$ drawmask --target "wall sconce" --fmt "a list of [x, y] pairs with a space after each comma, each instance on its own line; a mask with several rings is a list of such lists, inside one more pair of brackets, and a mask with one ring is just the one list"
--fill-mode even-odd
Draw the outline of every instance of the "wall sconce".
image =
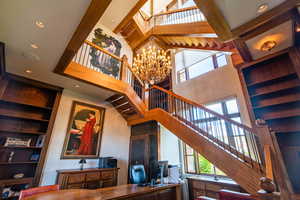
[[85, 159], [83, 158], [79, 161], [79, 165], [80, 163], [81, 165], [80, 169], [83, 170], [84, 164], [86, 164], [87, 163]]
[[270, 51], [278, 44], [274, 41], [266, 41], [266, 42], [262, 44], [261, 49], [261, 51]]

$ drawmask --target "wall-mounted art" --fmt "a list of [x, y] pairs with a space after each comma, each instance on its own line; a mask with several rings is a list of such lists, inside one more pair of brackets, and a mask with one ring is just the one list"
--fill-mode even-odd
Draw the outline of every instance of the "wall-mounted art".
[[[92, 66], [99, 69], [102, 73], [112, 76], [116, 78], [119, 78], [120, 74], [121, 64], [121, 62], [115, 59], [108, 55], [98, 51], [94, 48], [91, 48], [90, 53], [91, 59], [90, 61]], [[99, 28], [98, 28], [94, 30], [94, 36], [92, 40], [93, 43], [115, 55], [119, 57], [120, 57], [121, 50], [122, 46], [120, 42], [116, 39], [115, 38], [104, 33], [103, 29]]]
[[61, 159], [68, 159], [91, 158], [98, 158], [99, 156], [103, 126], [105, 112], [105, 108], [97, 106], [91, 105], [85, 103], [74, 101], [72, 105], [71, 112], [69, 120], [67, 132], [63, 149], [61, 156]]

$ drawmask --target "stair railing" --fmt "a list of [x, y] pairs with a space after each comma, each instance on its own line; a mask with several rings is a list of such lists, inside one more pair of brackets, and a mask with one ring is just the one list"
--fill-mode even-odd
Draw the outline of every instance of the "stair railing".
[[122, 58], [115, 55], [109, 51], [87, 40], [85, 40], [83, 44], [75, 55], [72, 61], [82, 66], [95, 71], [101, 73], [108, 75], [115, 78], [115, 79], [123, 81], [129, 84], [135, 91], [140, 98], [143, 98], [144, 92], [144, 85], [142, 81], [133, 73], [130, 65], [129, 65], [127, 57], [124, 55]]
[[197, 6], [195, 6], [191, 7], [173, 10], [157, 14], [153, 16], [154, 20], [154, 26], [159, 25], [165, 25], [178, 24], [191, 23], [195, 22], [206, 21], [205, 17]]
[[200, 134], [228, 152], [232, 154], [242, 161], [249, 164], [254, 168], [262, 171], [264, 170], [259, 149], [258, 136], [256, 136], [253, 129], [237, 122], [213, 111], [212, 111], [201, 105], [191, 101], [172, 92], [156, 86], [152, 86], [149, 90], [149, 110], [159, 108], [164, 110], [172, 115], [185, 124], [194, 129]]

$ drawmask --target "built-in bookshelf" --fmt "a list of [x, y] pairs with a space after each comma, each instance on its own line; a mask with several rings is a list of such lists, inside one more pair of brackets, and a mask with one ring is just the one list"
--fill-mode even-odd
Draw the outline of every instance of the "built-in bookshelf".
[[[61, 89], [53, 86], [9, 74], [6, 74], [0, 81], [0, 190], [2, 199], [18, 199], [18, 191], [30, 187], [38, 185], [40, 178], [54, 121], [61, 93]], [[25, 141], [26, 144], [21, 144], [10, 142], [7, 140], [18, 140]], [[9, 190], [13, 191], [13, 195], [7, 196]]]
[[300, 178], [299, 173], [295, 173], [299, 167], [300, 159], [297, 153], [300, 149], [300, 142], [298, 142], [300, 137], [300, 92], [299, 67], [296, 63], [300, 60], [300, 54], [294, 53], [300, 50], [296, 50], [295, 49], [279, 53], [268, 59], [263, 59], [259, 61], [244, 65], [239, 68], [239, 72], [245, 95], [248, 101], [248, 108], [250, 112], [253, 124], [256, 119], [262, 119], [266, 121], [268, 125], [276, 134], [277, 138], [283, 158], [286, 164], [286, 167], [295, 191], [300, 193]]

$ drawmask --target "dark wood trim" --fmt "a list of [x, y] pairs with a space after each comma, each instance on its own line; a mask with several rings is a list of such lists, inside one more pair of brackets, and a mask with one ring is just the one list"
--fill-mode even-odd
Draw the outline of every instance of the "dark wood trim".
[[248, 47], [243, 40], [239, 39], [237, 39], [233, 41], [235, 46], [238, 50], [241, 56], [245, 62], [249, 62], [253, 61], [252, 55], [251, 54], [248, 48]]
[[58, 109], [60, 102], [61, 97], [62, 95], [62, 91], [58, 91], [56, 95], [55, 101], [51, 115], [49, 122], [46, 136], [44, 145], [41, 152], [40, 157], [41, 158], [37, 167], [36, 174], [34, 178], [33, 183], [34, 186], [38, 186], [39, 185], [42, 173], [46, 159], [46, 157], [52, 133], [55, 121], [57, 114]]
[[293, 47], [293, 49], [292, 47], [288, 53], [289, 53], [289, 56], [292, 62], [296, 72], [299, 78], [300, 78], [300, 47]]
[[92, 0], [86, 12], [77, 28], [67, 46], [56, 67], [54, 70], [55, 73], [57, 73], [61, 74], [66, 68], [85, 40], [98, 22], [101, 16], [102, 16], [112, 0]]
[[148, 0], [139, 0], [136, 4], [130, 11], [117, 27], [112, 31], [117, 34], [118, 33], [122, 30], [123, 27], [127, 25], [130, 20], [132, 20], [133, 17], [139, 10]]
[[33, 85], [40, 88], [46, 88], [52, 90], [58, 91], [62, 91], [63, 89], [63, 88], [46, 83], [31, 79], [30, 79], [20, 76], [13, 74], [7, 73], [7, 77], [10, 77], [8, 78], [16, 81], [22, 82]]
[[236, 37], [244, 34], [252, 30], [257, 28], [262, 25], [282, 15], [292, 9], [296, 7], [296, 1], [294, 0], [289, 0], [284, 2], [278, 6], [268, 11], [256, 18], [236, 28], [232, 30], [233, 35]]
[[283, 50], [282, 50], [278, 52], [276, 52], [272, 54], [268, 55], [258, 59], [251, 62], [241, 64], [236, 66], [236, 67], [241, 69], [246, 68], [258, 63], [265, 61], [278, 56], [286, 53], [290, 50], [289, 49], [285, 49]]
[[208, 0], [194, 0], [194, 1], [198, 7], [202, 12], [205, 16], [208, 22], [213, 28], [216, 33], [222, 42], [223, 41], [228, 41], [233, 39], [233, 35], [231, 31], [231, 29], [228, 23], [220, 10], [214, 1]]
[[247, 32], [247, 34], [245, 34], [241, 35], [241, 38], [245, 41], [250, 39], [267, 31], [278, 26], [283, 23], [289, 21], [287, 20], [291, 20], [295, 17], [294, 16], [292, 12], [287, 12], [280, 15], [275, 18], [273, 18], [268, 21], [260, 26], [255, 28], [254, 30]]
[[6, 72], [6, 68], [5, 57], [5, 44], [1, 42], [0, 43], [0, 78], [4, 77]]
[[0, 99], [2, 99], [2, 97], [7, 87], [8, 83], [9, 82], [7, 78], [3, 78], [1, 79], [0, 80]]

